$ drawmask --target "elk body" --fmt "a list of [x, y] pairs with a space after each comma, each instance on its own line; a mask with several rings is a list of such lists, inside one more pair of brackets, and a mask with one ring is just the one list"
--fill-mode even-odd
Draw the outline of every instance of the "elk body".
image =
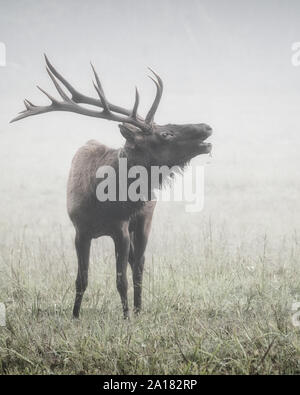
[[[145, 119], [138, 115], [139, 95], [137, 89], [133, 109], [129, 110], [109, 103], [106, 98], [97, 73], [93, 68], [96, 83], [94, 85], [98, 95], [98, 99], [86, 96], [80, 93], [56, 70], [45, 56], [48, 73], [62, 99], [59, 101], [40, 88], [52, 102], [49, 106], [36, 106], [27, 100], [24, 101], [26, 109], [11, 122], [30, 116], [53, 111], [68, 111], [80, 114], [119, 122], [120, 130], [126, 141], [124, 147], [118, 150], [110, 148], [96, 141], [90, 141], [80, 148], [73, 159], [68, 181], [67, 194], [67, 203], [68, 213], [75, 228], [75, 245], [78, 261], [78, 271], [76, 281], [76, 292], [73, 316], [78, 317], [83, 296], [88, 284], [88, 274], [91, 240], [103, 236], [109, 236], [114, 240], [116, 263], [116, 285], [121, 298], [124, 316], [128, 318], [127, 281], [127, 271], [128, 261], [132, 269], [134, 290], [134, 309], [137, 314], [141, 310], [142, 283], [145, 254], [156, 202], [148, 199], [133, 201], [128, 198], [127, 201], [99, 201], [95, 192], [100, 181], [96, 176], [98, 169], [109, 165], [118, 173], [119, 158], [126, 158], [128, 167], [142, 166], [150, 172], [152, 166], [184, 167], [193, 157], [211, 152], [212, 146], [204, 141], [212, 134], [212, 129], [205, 124], [173, 125], [175, 124], [157, 125], [154, 121], [154, 116], [159, 104], [163, 90], [163, 84], [161, 78], [151, 70], [155, 78], [151, 77], [156, 85], [156, 97]], [[90, 104], [102, 110], [88, 109], [79, 104]], [[61, 84], [69, 91], [68, 96]], [[160, 185], [165, 181], [161, 178]]]

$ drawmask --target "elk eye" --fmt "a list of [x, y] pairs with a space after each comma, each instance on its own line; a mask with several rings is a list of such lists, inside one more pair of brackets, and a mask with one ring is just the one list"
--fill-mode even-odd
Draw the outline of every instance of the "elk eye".
[[173, 137], [173, 133], [169, 132], [163, 132], [161, 135], [163, 138], [167, 140], [168, 139], [172, 138]]

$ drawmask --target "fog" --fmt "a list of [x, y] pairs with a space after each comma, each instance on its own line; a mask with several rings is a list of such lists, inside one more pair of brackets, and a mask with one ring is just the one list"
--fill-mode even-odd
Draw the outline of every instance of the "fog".
[[[213, 157], [200, 160], [206, 163], [206, 203], [202, 214], [245, 225], [262, 223], [262, 228], [278, 228], [279, 233], [297, 228], [299, 224], [294, 210], [298, 201], [300, 160], [298, 150], [300, 139], [300, 68], [292, 66], [292, 44], [300, 40], [300, 5], [298, 1], [275, 1], [167, 0], [139, 1], [135, 0], [109, 1], [43, 1], [23, 0], [9, 2], [0, 0], [0, 41], [5, 44], [7, 53], [6, 66], [0, 68], [0, 120], [1, 218], [4, 223], [20, 227], [43, 218], [56, 223], [67, 221], [65, 210], [65, 187], [71, 160], [77, 148], [91, 138], [111, 146], [119, 148], [124, 142], [115, 123], [68, 113], [52, 113], [30, 118], [10, 125], [9, 121], [23, 108], [23, 99], [27, 98], [37, 104], [46, 104], [48, 99], [35, 88], [37, 84], [53, 94], [55, 90], [46, 72], [43, 56], [44, 51], [56, 67], [75, 86], [84, 93], [95, 96], [89, 62], [93, 62], [102, 80], [106, 94], [111, 102], [129, 108], [133, 105], [135, 84], [139, 87], [141, 98], [140, 114], [145, 114], [155, 94], [154, 86], [147, 76], [147, 66], [154, 68], [163, 78], [165, 88], [161, 105], [156, 116], [157, 123], [209, 123], [214, 129], [213, 141], [214, 146]], [[198, 225], [198, 216], [192, 220]], [[273, 225], [274, 216], [278, 221]]]
[[[300, 41], [300, 0], [140, 0], [0, 0], [0, 308], [5, 306], [7, 327], [0, 328], [0, 374], [202, 374], [299, 374], [299, 360], [300, 224], [299, 216], [300, 204], [300, 67], [292, 64], [292, 45]], [[204, 155], [193, 160], [194, 164], [204, 165], [204, 206], [201, 212], [187, 212], [185, 202], [158, 202], [146, 254], [143, 287], [143, 310], [139, 316], [125, 322], [116, 286], [115, 256], [112, 239], [103, 237], [92, 243], [88, 286], [83, 300], [80, 321], [71, 321], [77, 266], [73, 226], [66, 213], [66, 184], [72, 158], [79, 147], [93, 138], [111, 147], [120, 147], [125, 143], [116, 123], [69, 113], [53, 112], [8, 124], [23, 108], [23, 98], [44, 106], [49, 100], [36, 88], [37, 84], [54, 96], [59, 97], [45, 69], [44, 52], [60, 72], [81, 92], [97, 98], [93, 87], [90, 60], [96, 66], [109, 102], [130, 109], [134, 102], [134, 87], [138, 86], [141, 98], [139, 113], [145, 115], [155, 95], [155, 86], [147, 76], [149, 66], [158, 72], [164, 81], [164, 92], [155, 120], [158, 124], [173, 123], [206, 123], [214, 128], [212, 157]], [[133, 286], [128, 266], [128, 291], [130, 311], [133, 307]], [[3, 44], [6, 48], [6, 66], [3, 61]]]

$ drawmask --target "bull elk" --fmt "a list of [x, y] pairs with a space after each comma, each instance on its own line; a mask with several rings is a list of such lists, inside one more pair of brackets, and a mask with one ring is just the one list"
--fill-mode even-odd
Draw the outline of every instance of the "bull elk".
[[[174, 124], [160, 125], [154, 123], [154, 117], [163, 94], [163, 81], [152, 69], [152, 79], [156, 87], [156, 96], [145, 119], [138, 115], [139, 93], [136, 88], [134, 105], [131, 110], [110, 103], [105, 96], [99, 77], [92, 65], [95, 80], [94, 85], [98, 98], [89, 97], [79, 92], [56, 70], [45, 55], [46, 69], [62, 100], [58, 100], [39, 87], [38, 88], [50, 99], [51, 104], [47, 106], [36, 106], [26, 99], [24, 103], [26, 108], [12, 122], [31, 116], [54, 111], [65, 111], [118, 122], [121, 133], [126, 141], [122, 149], [112, 149], [96, 141], [89, 141], [77, 151], [73, 159], [68, 181], [67, 194], [67, 210], [76, 232], [75, 245], [78, 261], [78, 270], [76, 282], [76, 293], [73, 311], [73, 316], [78, 319], [83, 296], [88, 284], [88, 271], [91, 240], [103, 236], [109, 236], [114, 240], [116, 263], [116, 283], [121, 299], [124, 317], [128, 318], [127, 281], [127, 269], [128, 261], [132, 269], [134, 290], [134, 310], [137, 314], [141, 310], [142, 281], [144, 265], [144, 256], [156, 202], [149, 199], [137, 201], [98, 201], [96, 191], [99, 180], [96, 176], [98, 168], [109, 165], [118, 172], [119, 158], [126, 158], [129, 166], [142, 166], [150, 170], [152, 166], [184, 167], [193, 157], [211, 152], [212, 146], [204, 141], [212, 134], [212, 128], [204, 124], [194, 124], [178, 125]], [[93, 105], [95, 109], [87, 108], [79, 104]]]

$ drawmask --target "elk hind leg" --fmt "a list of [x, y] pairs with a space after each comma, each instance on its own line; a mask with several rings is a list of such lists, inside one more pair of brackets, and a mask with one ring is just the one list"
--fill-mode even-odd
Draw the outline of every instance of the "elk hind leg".
[[127, 294], [128, 290], [127, 273], [127, 269], [129, 253], [130, 245], [130, 239], [128, 231], [128, 227], [125, 225], [121, 230], [119, 234], [114, 238], [116, 259], [116, 283], [118, 292], [119, 292], [123, 309], [124, 318], [127, 319], [129, 316], [128, 299]]
[[135, 314], [139, 314], [141, 310], [142, 304], [142, 288], [143, 276], [145, 257], [145, 251], [148, 239], [148, 229], [145, 229], [144, 226], [137, 226], [134, 232], [131, 233], [131, 240], [130, 247], [129, 262], [132, 269], [132, 273], [134, 289], [134, 310]]
[[76, 281], [76, 293], [74, 306], [73, 311], [73, 317], [78, 319], [83, 296], [88, 284], [88, 276], [89, 258], [91, 242], [91, 239], [76, 232], [75, 244], [78, 262], [78, 271]]

